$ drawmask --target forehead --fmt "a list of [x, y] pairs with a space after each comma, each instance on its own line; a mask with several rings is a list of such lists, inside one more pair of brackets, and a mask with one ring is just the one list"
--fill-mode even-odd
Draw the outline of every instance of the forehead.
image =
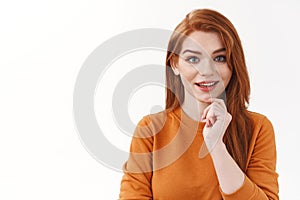
[[194, 31], [184, 40], [181, 51], [188, 49], [196, 50], [210, 54], [214, 51], [221, 48], [224, 48], [224, 45], [218, 33], [214, 32]]

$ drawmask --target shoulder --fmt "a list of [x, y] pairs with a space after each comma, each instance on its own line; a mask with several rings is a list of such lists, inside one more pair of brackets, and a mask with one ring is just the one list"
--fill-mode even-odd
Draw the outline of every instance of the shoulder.
[[260, 142], [270, 142], [274, 140], [275, 139], [275, 135], [273, 126], [271, 122], [268, 118], [268, 117], [262, 114], [256, 112], [250, 111], [248, 111], [249, 114], [253, 122], [253, 129], [252, 142], [256, 141], [255, 142], [255, 143]]
[[166, 120], [166, 118], [170, 115], [169, 111], [165, 110], [155, 113], [144, 115], [140, 121], [139, 120], [138, 125], [147, 126], [151, 124], [156, 125], [154, 124], [159, 124]]
[[251, 118], [253, 122], [254, 128], [257, 127], [268, 126], [269, 128], [273, 127], [271, 122], [268, 118], [268, 117], [263, 114], [251, 111], [248, 111], [249, 115]]
[[155, 113], [150, 114], [143, 116], [141, 120], [139, 121], [137, 125], [137, 129], [141, 129], [141, 128], [148, 131], [149, 132], [158, 132], [166, 125], [167, 121], [169, 125], [170, 120], [173, 121], [176, 117], [173, 112], [174, 111], [168, 110], [162, 110], [162, 111]]
[[265, 115], [257, 112], [251, 111], [248, 110], [248, 113], [252, 119], [253, 120], [257, 122], [258, 122], [265, 119], [266, 118], [267, 118]]
[[253, 133], [252, 138], [249, 144], [248, 152], [247, 165], [246, 173], [250, 180], [260, 187], [268, 197], [273, 197], [276, 199], [278, 192], [278, 180], [277, 182], [278, 175], [276, 172], [276, 148], [275, 137], [273, 128], [272, 124], [268, 118], [264, 115], [259, 113], [249, 111], [249, 115], [250, 115], [253, 121], [254, 130]]

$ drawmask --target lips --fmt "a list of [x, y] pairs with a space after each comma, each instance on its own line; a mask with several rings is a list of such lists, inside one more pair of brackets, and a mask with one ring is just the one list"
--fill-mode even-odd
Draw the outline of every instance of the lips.
[[203, 92], [209, 92], [213, 90], [219, 82], [220, 81], [204, 81], [200, 82], [196, 82], [195, 85], [196, 88], [201, 90]]
[[201, 81], [203, 82], [199, 82], [195, 83], [196, 85], [200, 87], [207, 88], [215, 86], [219, 81]]

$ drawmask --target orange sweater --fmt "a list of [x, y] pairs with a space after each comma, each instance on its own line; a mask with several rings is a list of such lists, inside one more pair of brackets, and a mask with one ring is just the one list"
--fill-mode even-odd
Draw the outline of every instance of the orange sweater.
[[199, 159], [199, 151], [203, 142], [202, 130], [204, 126], [204, 122], [197, 122], [192, 119], [179, 108], [172, 111], [166, 112], [166, 111], [144, 117], [139, 123], [135, 131], [130, 148], [130, 155], [128, 161], [123, 165], [124, 175], [121, 182], [120, 197], [121, 200], [142, 200], [146, 199], [163, 200], [194, 200], [198, 199], [211, 200], [243, 200], [279, 199], [278, 194], [278, 175], [275, 170], [276, 166], [276, 152], [274, 131], [271, 123], [266, 117], [258, 113], [250, 112], [254, 122], [255, 126], [252, 138], [250, 144], [244, 183], [238, 190], [231, 194], [225, 194], [220, 189], [212, 160], [209, 154]]

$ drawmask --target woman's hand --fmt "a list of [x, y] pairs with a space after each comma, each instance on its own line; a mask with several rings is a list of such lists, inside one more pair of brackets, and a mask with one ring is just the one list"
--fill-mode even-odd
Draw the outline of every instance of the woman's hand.
[[232, 117], [227, 111], [226, 105], [225, 104], [223, 100], [221, 99], [212, 98], [211, 100], [211, 104], [205, 109], [202, 116], [202, 120], [206, 122], [206, 124], [203, 131], [203, 135], [206, 146], [208, 151], [211, 152], [218, 145], [224, 145], [223, 141], [222, 140], [226, 130], [231, 121]]

